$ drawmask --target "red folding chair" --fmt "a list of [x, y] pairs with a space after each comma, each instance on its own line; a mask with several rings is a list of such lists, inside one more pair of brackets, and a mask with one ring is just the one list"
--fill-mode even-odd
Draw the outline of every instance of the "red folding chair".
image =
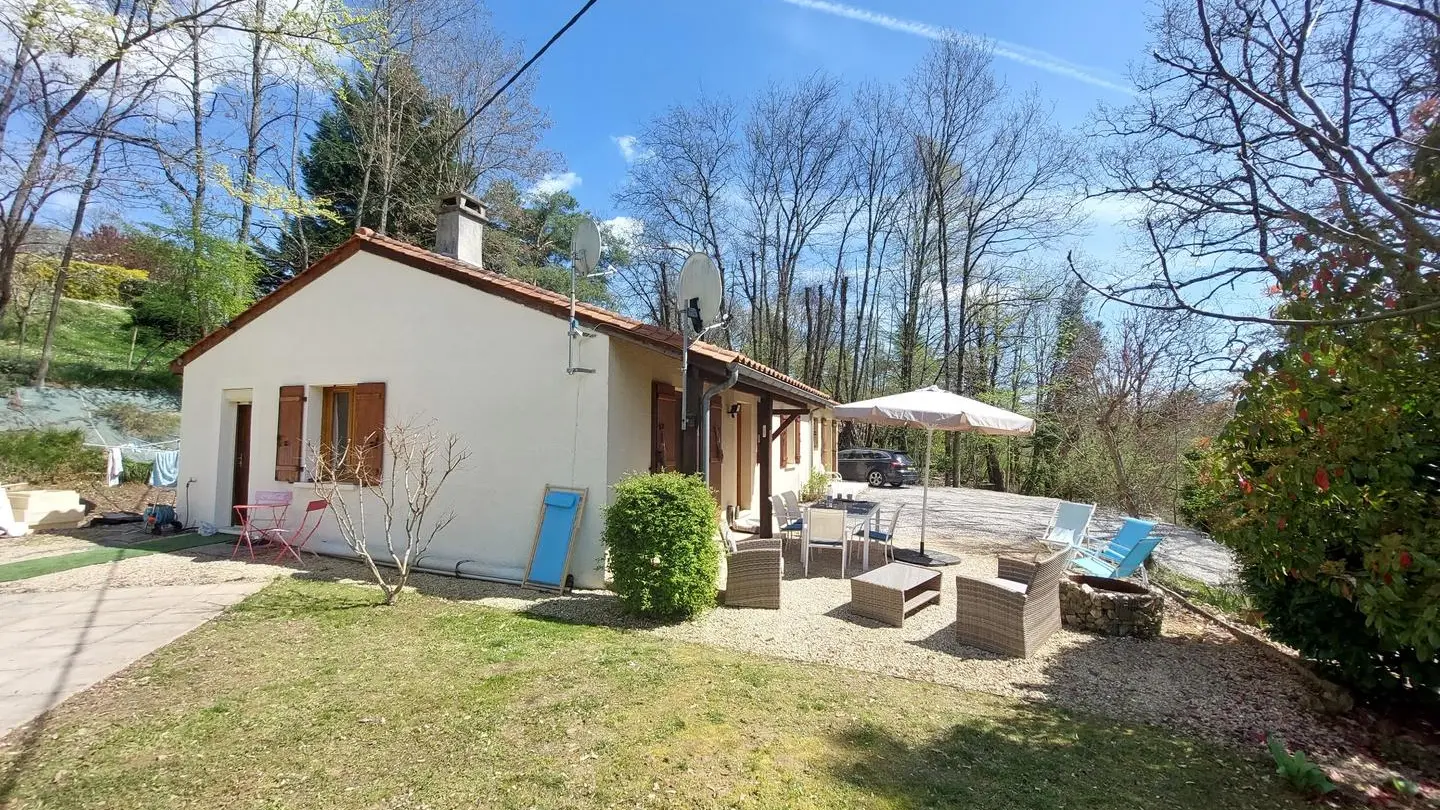
[[[264, 529], [264, 535], [277, 545], [275, 560], [280, 561], [287, 553], [293, 556], [303, 567], [303, 560], [299, 554], [323, 520], [323, 513], [328, 504], [324, 499], [316, 499], [307, 503], [301, 522], [293, 531], [285, 528]], [[284, 535], [291, 534], [289, 539]], [[312, 552], [312, 556], [317, 556]]]

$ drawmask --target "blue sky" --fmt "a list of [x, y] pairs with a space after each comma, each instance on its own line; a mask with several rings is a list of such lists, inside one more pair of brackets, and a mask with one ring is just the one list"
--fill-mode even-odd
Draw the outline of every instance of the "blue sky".
[[[1129, 65], [1146, 57], [1145, 3], [1138, 0], [972, 0], [968, 1], [880, 0], [846, 3], [823, 0], [601, 0], [539, 61], [536, 99], [554, 121], [545, 144], [565, 157], [573, 192], [583, 206], [606, 218], [614, 213], [612, 195], [623, 184], [627, 165], [616, 139], [637, 132], [644, 122], [668, 106], [716, 93], [744, 100], [771, 82], [781, 82], [823, 69], [849, 82], [899, 79], [908, 73], [932, 44], [927, 37], [947, 27], [996, 42], [996, 68], [1013, 88], [1035, 88], [1054, 104], [1058, 121], [1079, 127], [1098, 101], [1124, 103]], [[580, 0], [487, 0], [497, 28], [534, 50], [578, 8]]]

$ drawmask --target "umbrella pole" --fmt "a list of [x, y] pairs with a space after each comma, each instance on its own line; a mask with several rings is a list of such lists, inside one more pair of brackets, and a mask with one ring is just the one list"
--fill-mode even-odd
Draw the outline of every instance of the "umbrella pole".
[[928, 486], [930, 475], [931, 452], [933, 444], [933, 427], [927, 427], [927, 439], [924, 470], [922, 484], [922, 514], [920, 548], [920, 553], [923, 557], [925, 553], [926, 522], [928, 511]]

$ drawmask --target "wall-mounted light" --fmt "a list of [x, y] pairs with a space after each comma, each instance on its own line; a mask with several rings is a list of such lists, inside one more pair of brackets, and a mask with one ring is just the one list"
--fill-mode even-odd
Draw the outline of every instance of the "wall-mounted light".
[[741, 407], [739, 403], [734, 403], [729, 407], [728, 412], [731, 418], [735, 418], [737, 417]]

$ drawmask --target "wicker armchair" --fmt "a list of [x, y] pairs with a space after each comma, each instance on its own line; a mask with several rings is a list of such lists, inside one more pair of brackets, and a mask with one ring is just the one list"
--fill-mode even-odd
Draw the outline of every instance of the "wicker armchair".
[[1031, 562], [1009, 558], [999, 559], [999, 578], [986, 579], [957, 575], [957, 640], [963, 644], [1018, 657], [1030, 657], [1061, 625], [1058, 583], [1073, 554], [1073, 549], [1065, 549]]
[[780, 593], [783, 574], [783, 558], [782, 541], [778, 539], [756, 539], [736, 542], [726, 531], [725, 538], [730, 549], [726, 559], [727, 567], [727, 578], [724, 602], [728, 606], [773, 609], [780, 609]]

